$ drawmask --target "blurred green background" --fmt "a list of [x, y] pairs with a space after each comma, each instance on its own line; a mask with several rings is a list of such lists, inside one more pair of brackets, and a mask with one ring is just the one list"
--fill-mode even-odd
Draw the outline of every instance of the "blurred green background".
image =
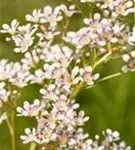
[[[125, 140], [128, 145], [131, 145], [133, 150], [135, 150], [135, 73], [129, 73], [113, 79], [103, 82], [99, 84], [93, 88], [84, 90], [80, 93], [77, 100], [81, 105], [81, 109], [83, 109], [87, 112], [85, 113], [90, 116], [90, 120], [87, 124], [86, 122], [85, 131], [89, 132], [92, 138], [96, 133], [101, 134], [101, 131], [107, 128], [112, 128], [110, 129], [118, 130], [121, 134], [122, 140]], [[10, 23], [14, 18], [18, 19], [22, 24], [24, 21], [25, 15], [32, 12], [33, 9], [38, 8], [42, 8], [46, 5], [56, 6], [57, 5], [65, 2], [65, 0], [0, 0], [0, 27], [4, 23]], [[20, 55], [13, 53], [13, 45], [6, 43], [4, 39], [6, 35], [0, 35], [0, 59], [4, 58], [8, 58], [10, 60], [19, 60]], [[17, 118], [15, 122], [16, 128], [17, 150], [23, 150], [27, 149], [27, 145], [21, 145], [21, 142], [18, 135], [23, 134], [24, 127], [28, 127], [33, 124], [33, 120], [26, 119], [22, 118]], [[104, 76], [118, 72], [123, 64], [121, 60], [110, 61], [110, 62], [99, 69], [101, 76]], [[7, 123], [3, 123], [0, 127], [0, 150], [11, 150], [10, 138], [6, 124]], [[25, 88], [23, 95], [19, 103], [21, 105], [24, 99], [27, 100], [27, 99], [31, 100], [35, 98], [39, 95], [37, 86], [32, 86]], [[75, 21], [71, 28], [78, 27], [81, 19], [81, 15], [75, 15]]]

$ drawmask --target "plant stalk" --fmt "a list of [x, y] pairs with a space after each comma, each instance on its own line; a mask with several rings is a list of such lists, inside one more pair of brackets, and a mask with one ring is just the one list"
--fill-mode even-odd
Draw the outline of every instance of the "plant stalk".
[[16, 150], [15, 134], [14, 125], [15, 112], [13, 111], [11, 115], [11, 122], [8, 117], [6, 120], [9, 130], [11, 138], [11, 140], [12, 150]]

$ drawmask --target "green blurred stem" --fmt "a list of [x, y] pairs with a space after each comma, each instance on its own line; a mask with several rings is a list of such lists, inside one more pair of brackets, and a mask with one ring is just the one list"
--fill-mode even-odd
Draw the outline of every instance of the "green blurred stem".
[[16, 146], [15, 137], [15, 132], [14, 123], [15, 113], [16, 112], [12, 111], [11, 116], [11, 120], [10, 122], [9, 118], [6, 119], [9, 130], [11, 138], [12, 150], [16, 150]]
[[1, 100], [3, 104], [9, 108], [14, 111], [16, 111], [14, 107], [11, 106], [7, 103]]
[[103, 63], [111, 56], [112, 52], [110, 51], [105, 55], [93, 65], [93, 70], [98, 66]]
[[13, 132], [11, 136], [12, 140], [12, 149], [15, 150], [16, 150], [16, 146], [15, 135], [15, 119], [14, 121], [15, 117], [15, 112], [13, 110], [12, 114], [11, 119]]
[[32, 142], [30, 145], [30, 150], [35, 150], [37, 146], [36, 143]]
[[87, 17], [87, 14], [86, 16], [83, 10], [82, 10], [79, 4], [79, 1], [78, 0], [74, 0], [74, 2], [76, 6], [77, 9], [81, 11], [79, 12], [85, 17]]
[[85, 83], [84, 82], [80, 82], [80, 83], [76, 88], [69, 98], [72, 99], [74, 99], [78, 94], [83, 87], [84, 87]]
[[118, 73], [107, 76], [99, 80], [98, 82], [100, 82], [108, 80], [112, 78], [114, 78], [123, 74], [120, 72], [118, 72]]
[[123, 74], [120, 72], [117, 73], [113, 74], [105, 77], [97, 81], [97, 83], [92, 86], [88, 87], [87, 88], [87, 89], [95, 87], [97, 84], [98, 83], [111, 79], [119, 76]]

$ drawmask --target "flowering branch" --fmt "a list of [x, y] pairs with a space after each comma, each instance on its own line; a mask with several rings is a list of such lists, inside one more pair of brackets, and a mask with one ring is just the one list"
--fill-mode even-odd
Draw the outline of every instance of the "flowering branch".
[[[13, 20], [10, 25], [4, 23], [1, 33], [5, 33], [9, 35], [6, 39], [7, 43], [13, 41], [15, 45], [14, 52], [22, 54], [22, 59], [18, 62], [9, 62], [8, 60], [4, 59], [0, 61], [0, 108], [4, 108], [4, 112], [0, 118], [0, 123], [6, 119], [11, 134], [12, 142], [12, 150], [16, 149], [14, 118], [17, 110], [17, 117], [31, 117], [35, 119], [37, 123], [36, 126], [24, 129], [25, 135], [20, 136], [24, 144], [30, 143], [30, 150], [41, 149], [55, 149], [64, 150], [68, 149], [75, 150], [93, 150], [98, 149], [102, 150], [106, 149], [113, 150], [129, 150], [130, 148], [124, 142], [118, 143], [119, 138], [119, 134], [116, 130], [114, 132], [109, 129], [103, 132], [104, 139], [102, 143], [99, 142], [99, 136], [95, 136], [94, 140], [89, 139], [89, 135], [84, 133], [83, 128], [85, 122], [89, 120], [89, 117], [85, 117], [84, 111], [78, 112], [79, 104], [75, 102], [76, 97], [81, 89], [94, 86], [97, 83], [113, 78], [122, 74], [121, 72], [99, 79], [99, 73], [95, 73], [98, 67], [114, 57], [120, 57], [125, 61], [126, 65], [121, 68], [123, 72], [135, 71], [135, 52], [130, 50], [134, 49], [135, 39], [135, 26], [132, 30], [130, 23], [132, 22], [125, 22], [121, 18], [125, 17], [129, 14], [135, 13], [135, 10], [132, 1], [122, 0], [117, 1], [87, 0], [75, 0], [72, 5], [67, 7], [66, 5], [62, 4], [53, 9], [51, 6], [47, 6], [42, 10], [35, 10], [30, 14], [25, 15], [28, 22], [26, 25], [21, 25], [17, 20]], [[17, 102], [20, 98], [20, 89], [22, 90], [30, 84], [38, 84], [43, 88], [39, 89], [42, 98], [33, 100], [30, 104], [28, 100], [24, 102], [22, 107], [18, 106]], [[83, 19], [84, 26], [80, 26], [80, 29], [76, 31], [68, 31], [68, 27], [70, 28], [71, 17], [77, 13], [81, 13], [84, 18]], [[85, 5], [85, 2], [90, 8], [88, 19], [81, 7], [80, 2]], [[15, 107], [16, 111], [13, 110], [10, 117], [6, 114], [7, 110], [4, 105], [8, 106], [11, 108]], [[100, 14], [95, 10], [100, 10], [102, 14]], [[59, 31], [62, 25], [63, 30]]]

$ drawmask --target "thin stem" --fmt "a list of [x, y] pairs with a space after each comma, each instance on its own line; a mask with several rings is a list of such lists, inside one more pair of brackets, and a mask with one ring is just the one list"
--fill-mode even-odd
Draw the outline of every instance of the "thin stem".
[[119, 76], [123, 74], [120, 72], [118, 72], [118, 73], [107, 76], [97, 81], [97, 83], [92, 86], [86, 88], [88, 89], [92, 88], [98, 85], [96, 84], [110, 79], [111, 79]]
[[80, 8], [78, 0], [74, 0], [76, 6], [79, 11], [80, 9], [80, 11], [84, 17], [87, 17], [87, 15], [85, 15], [85, 14], [81, 8]]
[[13, 110], [12, 114], [11, 119], [13, 132], [11, 136], [12, 138], [12, 150], [16, 150], [16, 146], [15, 137], [15, 119], [14, 121], [15, 117], [15, 112]]
[[12, 134], [13, 131], [11, 130], [13, 130], [12, 127], [11, 123], [10, 122], [8, 116], [6, 120], [7, 124], [10, 134]]
[[85, 83], [84, 82], [80, 82], [80, 83], [76, 88], [72, 94], [71, 94], [69, 98], [72, 99], [74, 99], [78, 94], [82, 88], [83, 86], [84, 88]]
[[118, 72], [118, 73], [107, 76], [97, 81], [100, 82], [105, 81], [110, 79], [113, 78], [117, 77], [123, 74], [120, 72]]
[[98, 66], [103, 63], [106, 59], [110, 57], [112, 53], [110, 50], [106, 55], [105, 55], [93, 65], [93, 70]]
[[8, 117], [6, 120], [9, 130], [11, 138], [12, 150], [16, 150], [15, 138], [14, 125], [14, 117], [15, 115], [13, 111], [11, 117], [11, 122]]
[[35, 150], [37, 146], [37, 144], [32, 142], [30, 145], [30, 150]]
[[3, 104], [9, 108], [14, 111], [16, 111], [16, 109], [7, 103], [3, 101], [2, 102]]

